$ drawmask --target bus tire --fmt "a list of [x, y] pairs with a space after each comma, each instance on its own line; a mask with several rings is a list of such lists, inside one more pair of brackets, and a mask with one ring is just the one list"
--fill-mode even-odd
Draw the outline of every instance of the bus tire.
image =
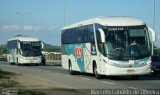
[[17, 57], [17, 64], [19, 64], [18, 59]]
[[70, 75], [74, 75], [75, 73], [72, 69], [72, 64], [70, 60], [69, 62], [69, 73]]
[[15, 65], [15, 63], [11, 62], [10, 61], [10, 65]]
[[158, 75], [155, 73], [153, 73], [153, 76], [156, 77]]
[[131, 76], [131, 79], [134, 80], [138, 80], [139, 78], [139, 76], [138, 75], [135, 75]]
[[22, 66], [22, 64], [18, 63], [18, 66]]
[[44, 59], [42, 62], [42, 65], [46, 65], [46, 61]]
[[97, 65], [95, 63], [93, 66], [93, 71], [96, 79], [101, 79], [102, 77], [99, 73], [98, 75]]
[[45, 62], [42, 63], [45, 67], [46, 63]]

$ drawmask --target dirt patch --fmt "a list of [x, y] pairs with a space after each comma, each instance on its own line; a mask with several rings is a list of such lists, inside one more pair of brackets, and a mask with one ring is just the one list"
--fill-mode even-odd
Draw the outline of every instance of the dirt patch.
[[14, 80], [19, 82], [23, 87], [23, 88], [28, 89], [46, 89], [61, 88], [68, 88], [63, 85], [56, 83], [55, 83], [52, 81], [47, 80], [35, 77], [25, 76], [23, 75], [22, 77], [22, 75], [14, 79]]
[[18, 90], [16, 89], [20, 89], [27, 86], [28, 85], [24, 85], [19, 82], [20, 80], [18, 79], [22, 76], [14, 73], [13, 73], [5, 71], [0, 70], [0, 95], [46, 95], [45, 93], [41, 92], [34, 91], [28, 90]]
[[16, 75], [15, 73], [8, 72], [0, 70], [0, 87], [2, 88], [6, 88], [17, 87], [19, 85], [18, 82], [15, 81], [14, 78]]
[[[6, 91], [9, 91], [9, 93], [8, 93], [4, 95], [10, 95], [10, 92], [10, 91], [15, 91], [16, 95], [65, 95], [63, 94], [68, 95], [88, 95], [83, 93], [82, 93], [78, 91], [65, 86], [66, 85], [58, 84], [60, 83], [56, 83], [53, 81], [47, 80], [44, 78], [40, 78], [36, 77], [36, 74], [34, 78], [34, 76], [30, 76], [18, 74], [2, 71], [0, 69], [0, 95], [1, 95], [1, 92], [5, 92], [6, 93]], [[2, 88], [3, 91], [1, 91], [1, 87]], [[9, 89], [13, 89], [14, 90], [8, 90]], [[8, 89], [7, 90], [3, 90], [4, 89]]]
[[7, 79], [12, 78], [10, 77], [15, 75], [17, 74], [5, 71], [0, 70], [0, 79]]
[[17, 74], [10, 72], [0, 70], [0, 87], [3, 88], [9, 88], [13, 87], [27, 89], [49, 89], [60, 88], [64, 89], [62, 88], [69, 88], [61, 84], [55, 83], [53, 82], [55, 81], [46, 80], [45, 78], [41, 78], [30, 76], [25, 75]]

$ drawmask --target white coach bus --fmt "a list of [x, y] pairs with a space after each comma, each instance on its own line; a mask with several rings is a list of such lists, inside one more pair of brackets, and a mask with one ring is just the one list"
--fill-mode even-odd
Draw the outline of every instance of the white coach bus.
[[45, 60], [43, 54], [42, 56], [41, 50], [43, 47], [43, 43], [37, 38], [26, 36], [18, 36], [14, 38], [8, 40], [7, 45], [7, 50], [8, 52], [7, 57], [7, 61], [11, 64], [19, 64], [17, 65], [26, 64], [43, 64], [43, 65], [45, 64]]
[[[147, 27], [145, 23], [141, 20], [136, 18], [130, 17], [100, 17], [96, 18], [84, 21], [67, 26], [62, 29], [61, 42], [62, 40], [62, 65], [64, 68], [69, 70], [70, 74], [72, 74], [76, 72], [74, 71], [90, 73], [94, 73], [96, 78], [100, 78], [102, 74], [103, 75], [129, 75], [134, 79], [138, 79], [139, 75], [143, 75], [148, 74], [151, 72], [150, 65], [151, 67], [151, 58], [152, 50], [153, 46], [151, 42], [155, 41], [155, 33], [153, 29]], [[148, 32], [150, 29], [152, 36], [152, 41], [150, 41], [149, 32]]]

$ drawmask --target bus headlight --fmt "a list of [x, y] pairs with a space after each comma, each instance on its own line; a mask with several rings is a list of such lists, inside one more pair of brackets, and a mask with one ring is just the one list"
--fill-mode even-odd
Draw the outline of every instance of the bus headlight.
[[149, 62], [146, 62], [146, 64], [151, 64], [151, 61], [147, 61]]

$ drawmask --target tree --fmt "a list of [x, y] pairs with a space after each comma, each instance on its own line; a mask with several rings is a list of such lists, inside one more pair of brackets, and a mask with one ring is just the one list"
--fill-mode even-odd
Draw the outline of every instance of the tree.
[[160, 57], [160, 49], [154, 49], [154, 55], [159, 55]]

